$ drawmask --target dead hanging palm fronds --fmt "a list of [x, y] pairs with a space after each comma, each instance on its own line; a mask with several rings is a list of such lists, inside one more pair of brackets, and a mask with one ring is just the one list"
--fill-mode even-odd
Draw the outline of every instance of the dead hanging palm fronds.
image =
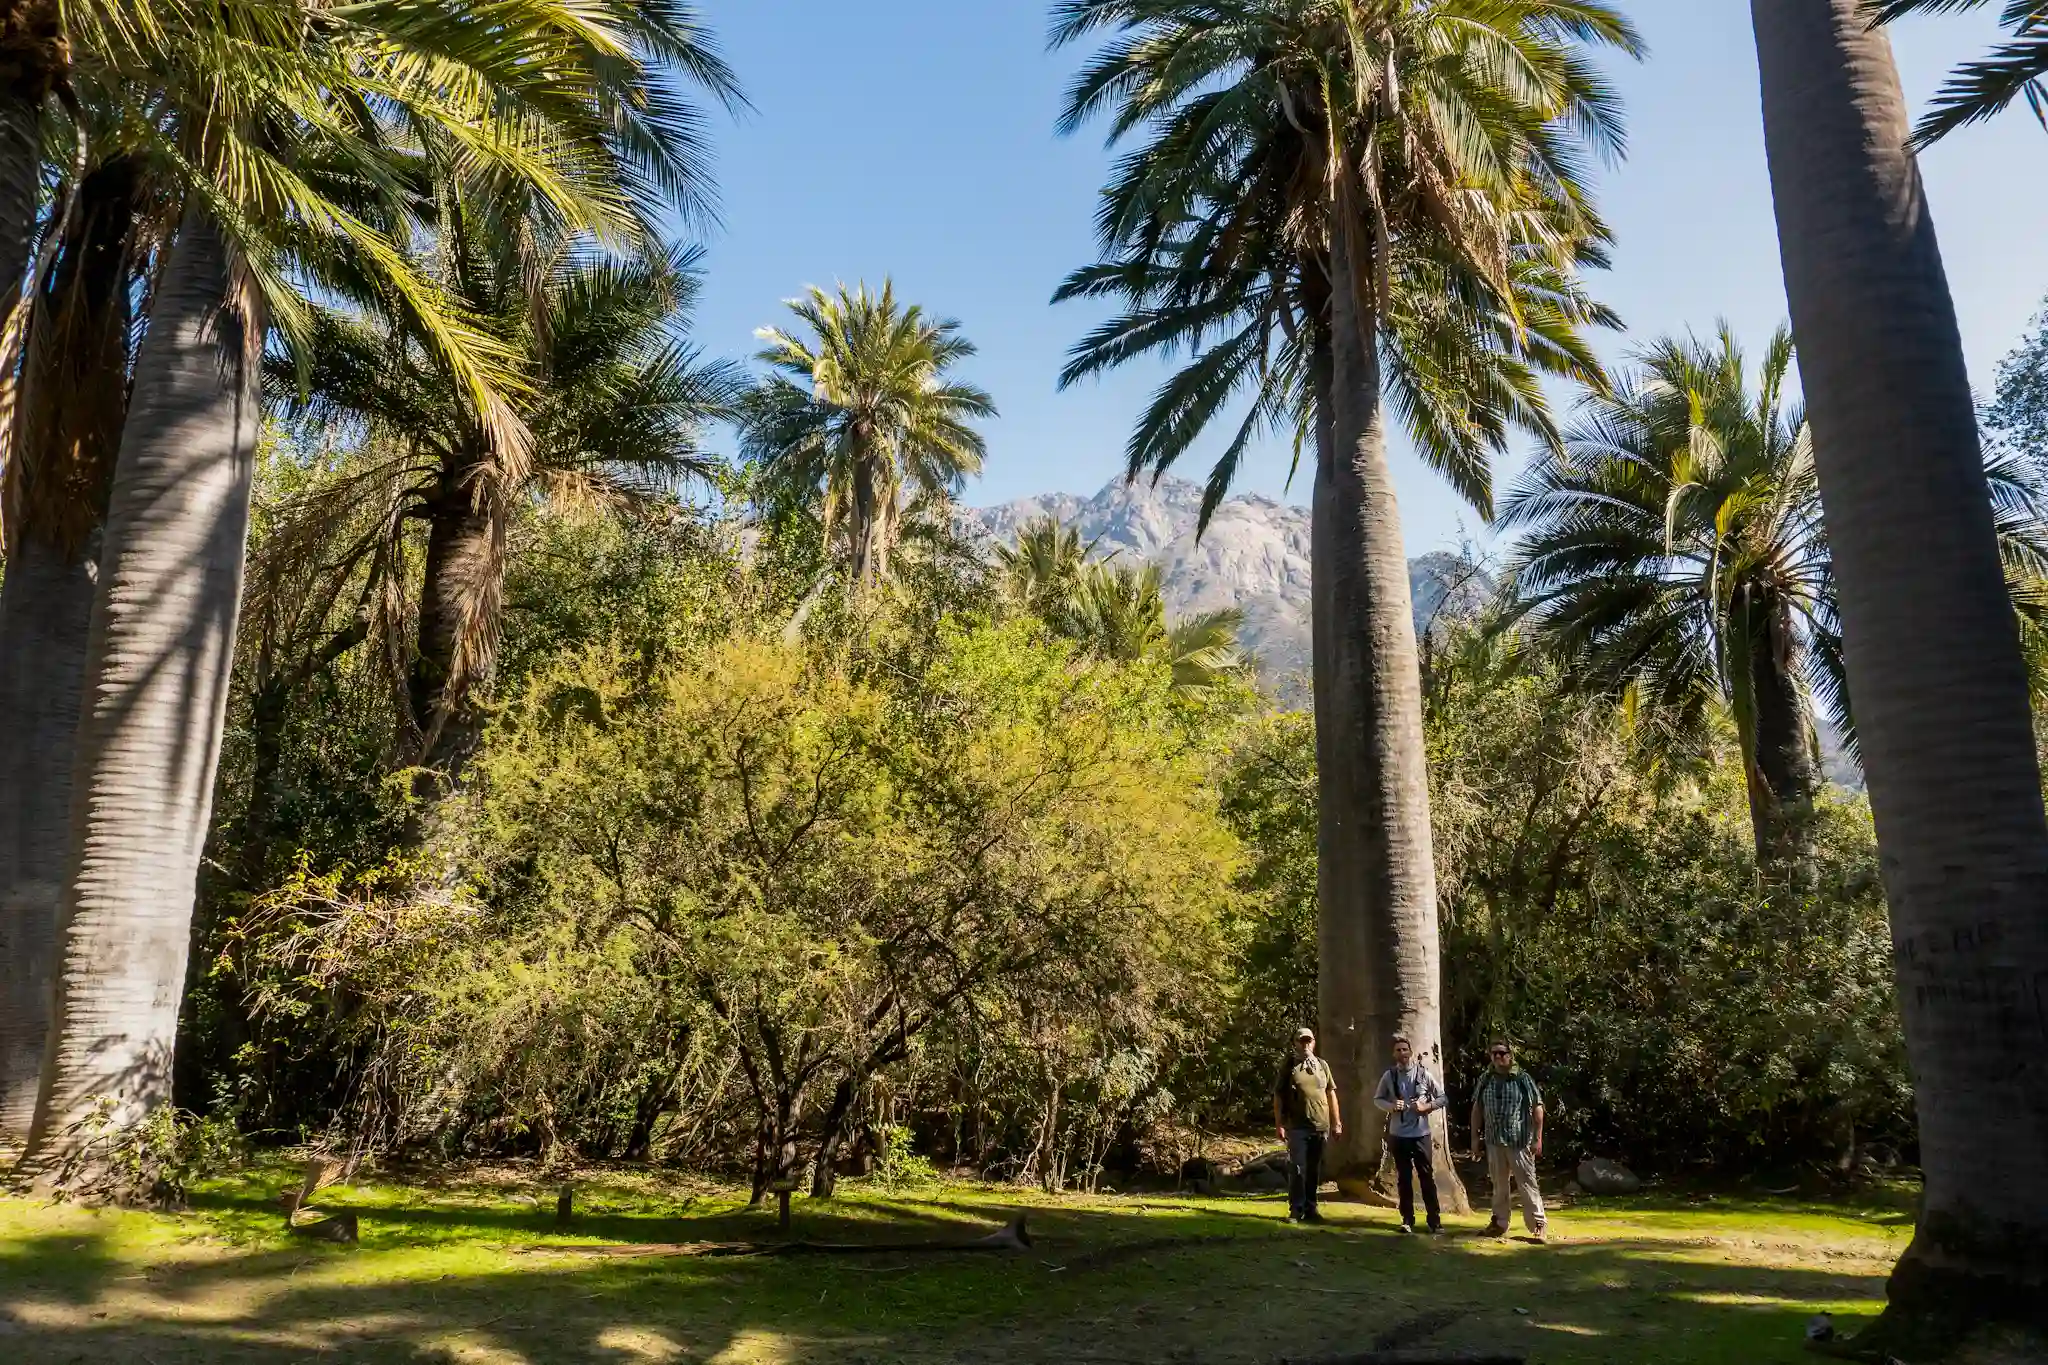
[[243, 631], [257, 658], [259, 687], [276, 669], [297, 667], [296, 663], [366, 642], [373, 646], [381, 674], [395, 699], [403, 696], [410, 632], [417, 613], [413, 587], [416, 544], [406, 531], [417, 510], [417, 490], [435, 468], [416, 449], [372, 446], [364, 453], [313, 476], [312, 486], [257, 511], [258, 533], [248, 564]]
[[147, 250], [140, 169], [130, 158], [117, 156], [87, 171], [56, 214], [24, 310], [27, 334], [18, 385], [9, 376], [14, 412], [0, 415], [12, 438], [4, 450], [6, 518], [12, 537], [31, 534], [69, 560], [79, 554], [102, 518], [127, 404], [127, 363], [133, 322], [132, 287], [135, 266]]

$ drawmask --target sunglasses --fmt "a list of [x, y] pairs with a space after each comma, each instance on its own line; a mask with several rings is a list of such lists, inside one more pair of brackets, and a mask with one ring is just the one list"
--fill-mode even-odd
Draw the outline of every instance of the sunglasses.
[[1510, 1055], [1509, 1050], [1504, 1048], [1497, 1048], [1492, 1050], [1491, 1055], [1497, 1057], [1506, 1057]]

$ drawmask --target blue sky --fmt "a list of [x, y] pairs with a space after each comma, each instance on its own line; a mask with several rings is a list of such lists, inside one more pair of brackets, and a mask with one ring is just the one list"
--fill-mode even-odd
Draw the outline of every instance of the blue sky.
[[[1079, 52], [1045, 52], [1045, 0], [702, 0], [704, 10], [755, 109], [715, 128], [723, 226], [708, 239], [708, 279], [695, 334], [715, 354], [750, 356], [756, 327], [781, 320], [781, 302], [806, 286], [894, 277], [900, 294], [956, 319], [982, 350], [965, 374], [991, 391], [1003, 414], [990, 427], [988, 473], [966, 496], [977, 505], [1050, 490], [1091, 492], [1121, 471], [1124, 439], [1162, 370], [1144, 365], [1061, 394], [1054, 385], [1065, 351], [1095, 318], [1083, 307], [1047, 303], [1063, 274], [1092, 258], [1091, 214], [1109, 159], [1096, 130], [1060, 140], [1052, 125]], [[1633, 146], [1626, 164], [1603, 176], [1602, 203], [1620, 237], [1615, 266], [1593, 283], [1639, 335], [1710, 327], [1723, 316], [1757, 347], [1785, 314], [1763, 153], [1748, 5], [1732, 0], [1639, 0], [1626, 5], [1653, 48], [1646, 65], [1615, 64], [1610, 71], [1627, 104]], [[2048, 134], [2022, 109], [1938, 145], [1923, 161], [1975, 383], [1984, 390], [2048, 289]], [[1918, 107], [1956, 61], [1981, 52], [1997, 35], [1992, 7], [1973, 15], [1913, 21], [1894, 36], [1907, 89]], [[1477, 518], [1401, 448], [1395, 465], [1411, 554], [1485, 536]], [[1291, 451], [1278, 442], [1249, 459], [1239, 487], [1282, 497]], [[1306, 499], [1306, 469], [1290, 496]], [[1187, 475], [1207, 472], [1195, 451]]]

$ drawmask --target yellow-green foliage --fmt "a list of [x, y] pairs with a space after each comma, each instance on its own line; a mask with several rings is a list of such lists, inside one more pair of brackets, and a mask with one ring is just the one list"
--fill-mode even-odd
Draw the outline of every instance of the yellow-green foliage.
[[363, 1002], [361, 1044], [378, 1050], [384, 1138], [481, 1137], [529, 1130], [542, 1141], [682, 1149], [713, 1159], [849, 1137], [878, 1074], [908, 1059], [930, 1028], [1040, 1017], [1082, 1035], [1075, 1066], [1120, 1049], [1165, 1050], [1215, 969], [1218, 919], [1235, 877], [1236, 844], [1217, 818], [1165, 668], [1081, 661], [1026, 624], [944, 627], [930, 645], [863, 669], [801, 645], [735, 635], [647, 674], [615, 649], [594, 647], [537, 673], [496, 724], [446, 843], [434, 853], [463, 871], [458, 886], [417, 866], [370, 884], [303, 878], [273, 902], [305, 925], [289, 956], [305, 965], [279, 1009], [310, 981]]

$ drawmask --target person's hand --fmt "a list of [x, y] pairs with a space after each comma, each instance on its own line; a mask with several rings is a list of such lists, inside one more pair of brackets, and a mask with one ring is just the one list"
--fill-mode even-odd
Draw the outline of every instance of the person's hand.
[[1408, 1102], [1402, 1099], [1397, 1098], [1393, 1104], [1393, 1111], [1398, 1113], [1406, 1110], [1408, 1106]]
[[1342, 1138], [1343, 1133], [1343, 1126], [1341, 1120], [1336, 1120], [1333, 1124], [1333, 1136]]
[[1479, 1147], [1475, 1142], [1470, 1151], [1470, 1160], [1476, 1163], [1481, 1159], [1481, 1152]]
[[1539, 1159], [1543, 1156], [1543, 1140], [1539, 1133], [1534, 1142], [1533, 1149], [1533, 1157]]
[[1287, 1136], [1286, 1130], [1284, 1126], [1276, 1126], [1276, 1134], [1279, 1139], [1284, 1142]]

